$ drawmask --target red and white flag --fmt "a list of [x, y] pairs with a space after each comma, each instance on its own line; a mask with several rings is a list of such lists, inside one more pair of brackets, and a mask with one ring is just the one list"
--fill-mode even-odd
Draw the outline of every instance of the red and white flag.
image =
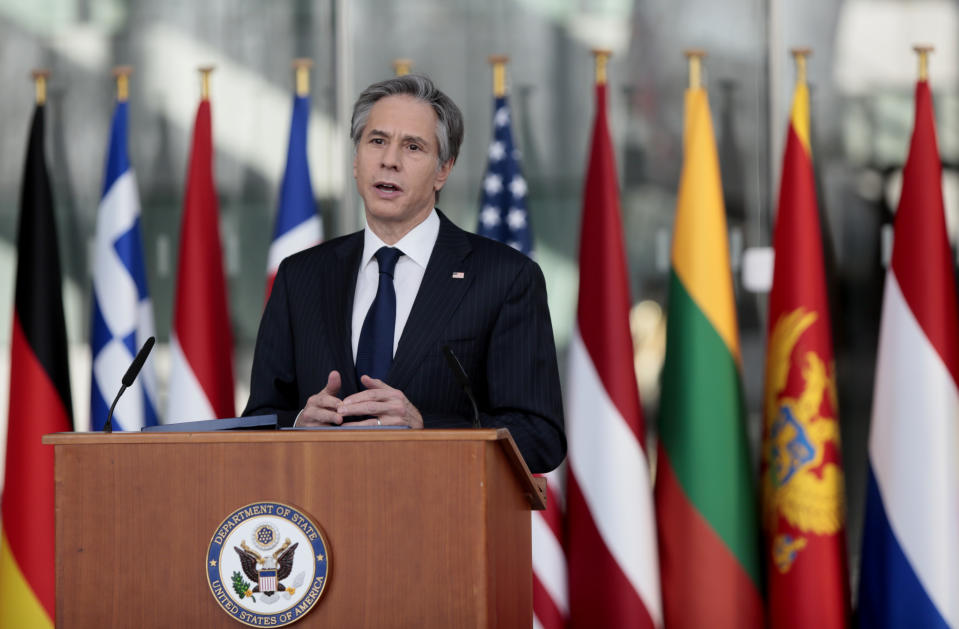
[[565, 534], [565, 506], [562, 501], [564, 495], [563, 484], [565, 466], [545, 475], [547, 482], [547, 510], [532, 512], [532, 548], [534, 629], [563, 629], [566, 625], [569, 615], [566, 551], [564, 546]]
[[645, 443], [645, 428], [634, 371], [633, 348], [629, 326], [630, 298], [615, 163], [607, 125], [605, 81], [596, 86], [596, 116], [584, 197], [580, 252], [580, 276], [577, 321], [570, 347], [566, 393], [568, 456], [567, 503], [570, 627], [662, 627], [663, 621], [654, 512]]
[[205, 97], [199, 105], [194, 130], [181, 227], [177, 281], [171, 340], [171, 367], [168, 422], [176, 422], [231, 417], [235, 416], [232, 338], [220, 239], [218, 201], [213, 179], [213, 157], [210, 101]]

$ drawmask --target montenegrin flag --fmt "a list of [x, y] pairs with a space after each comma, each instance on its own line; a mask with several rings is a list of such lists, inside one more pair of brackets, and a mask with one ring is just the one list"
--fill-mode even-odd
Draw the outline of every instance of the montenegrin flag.
[[174, 313], [170, 344], [172, 358], [167, 421], [176, 422], [231, 417], [235, 415], [232, 341], [222, 251], [220, 241], [218, 201], [213, 179], [213, 157], [210, 101], [204, 97], [199, 106], [195, 124], [182, 219]]
[[307, 135], [311, 100], [305, 95], [295, 95], [294, 99], [286, 165], [281, 186], [273, 237], [268, 256], [266, 297], [269, 297], [280, 262], [287, 257], [322, 241], [322, 223], [318, 215], [311, 182], [307, 154]]
[[823, 251], [810, 147], [809, 90], [804, 80], [797, 82], [787, 136], [774, 238], [775, 260], [773, 283], [769, 301], [769, 320], [764, 409], [764, 434], [761, 462], [762, 523], [764, 532], [763, 561], [765, 565], [770, 626], [774, 628], [842, 629], [847, 623], [849, 594], [846, 555], [844, 485], [841, 458], [836, 385]]
[[954, 262], [947, 236], [941, 184], [941, 165], [937, 148], [932, 100], [928, 81], [919, 81], [915, 96], [915, 125], [904, 171], [901, 197], [895, 217], [892, 259], [885, 282], [868, 453], [868, 475], [858, 612], [861, 627], [959, 628], [959, 329]]
[[674, 629], [725, 628], [746, 629], [763, 625], [756, 497], [750, 467], [750, 455], [745, 432], [740, 353], [720, 173], [706, 90], [687, 89], [685, 102], [684, 157], [673, 237], [667, 320], [667, 344], [662, 384], [657, 472], [655, 493], [666, 628]]
[[53, 446], [41, 444], [43, 434], [72, 430], [72, 410], [67, 357], [67, 341], [61, 291], [61, 274], [51, 191], [44, 156], [44, 104], [36, 107], [31, 127], [21, 194], [10, 367], [10, 386], [4, 484], [0, 507], [2, 534], [0, 541], [0, 628], [35, 628], [54, 627], [55, 609], [55, 564], [54, 457]]
[[570, 627], [650, 628], [663, 626], [650, 474], [645, 447], [645, 428], [634, 369], [633, 348], [629, 325], [630, 298], [615, 161], [607, 124], [607, 86], [603, 81], [596, 86], [596, 114], [585, 186], [580, 246], [580, 275], [577, 320], [569, 350], [569, 375], [566, 388], [567, 432], [569, 447], [567, 487], [567, 523]]

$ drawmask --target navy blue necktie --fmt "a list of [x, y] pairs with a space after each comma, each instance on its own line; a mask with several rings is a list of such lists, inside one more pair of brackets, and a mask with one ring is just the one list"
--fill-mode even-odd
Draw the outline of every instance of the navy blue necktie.
[[398, 258], [403, 254], [399, 249], [383, 246], [375, 254], [379, 267], [379, 280], [377, 292], [364, 321], [359, 340], [355, 364], [357, 380], [363, 375], [382, 380], [386, 377], [392, 363], [396, 314], [396, 297], [393, 280], [394, 271]]

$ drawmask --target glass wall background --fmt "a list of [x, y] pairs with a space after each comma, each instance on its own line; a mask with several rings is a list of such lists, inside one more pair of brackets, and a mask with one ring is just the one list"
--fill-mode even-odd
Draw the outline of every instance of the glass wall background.
[[313, 183], [328, 238], [360, 228], [363, 219], [352, 182], [346, 123], [352, 101], [364, 86], [391, 75], [393, 58], [412, 58], [414, 71], [429, 74], [462, 107], [468, 128], [461, 156], [439, 205], [461, 228], [474, 229], [491, 125], [491, 54], [507, 54], [514, 131], [527, 181], [536, 255], [546, 274], [555, 333], [562, 360], [572, 330], [578, 282], [577, 255], [583, 179], [594, 112], [592, 47], [612, 48], [609, 96], [610, 125], [617, 156], [631, 286], [638, 375], [653, 443], [672, 222], [682, 159], [683, 94], [688, 80], [683, 49], [703, 48], [730, 231], [751, 438], [758, 446], [765, 337], [765, 295], [746, 292], [738, 280], [743, 249], [769, 245], [794, 74], [788, 48], [809, 45], [813, 148], [829, 261], [849, 513], [847, 527], [855, 572], [861, 527], [869, 415], [887, 234], [912, 124], [912, 97], [916, 64], [910, 45], [923, 40], [937, 46], [931, 65], [951, 239], [956, 242], [959, 191], [956, 80], [959, 63], [957, 7], [947, 0], [839, 0], [813, 4], [770, 0], [475, 0], [232, 0], [149, 2], [142, 0], [0, 0], [0, 329], [0, 429], [6, 424], [16, 222], [28, 125], [33, 107], [32, 67], [51, 68], [47, 152], [58, 221], [77, 425], [87, 423], [89, 387], [90, 252], [114, 96], [112, 66], [132, 63], [129, 150], [140, 188], [149, 279], [160, 346], [153, 358], [163, 385], [168, 372], [167, 354], [184, 179], [199, 88], [197, 65], [216, 64], [212, 87], [215, 163], [235, 347], [238, 409], [245, 403], [252, 349], [263, 301], [266, 256], [286, 149], [295, 57], [313, 57], [310, 155]]

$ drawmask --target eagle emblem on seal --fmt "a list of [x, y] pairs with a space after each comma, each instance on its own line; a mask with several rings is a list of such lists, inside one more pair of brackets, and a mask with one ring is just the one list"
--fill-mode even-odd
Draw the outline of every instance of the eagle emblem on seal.
[[293, 568], [294, 553], [299, 544], [286, 539], [283, 545], [271, 555], [264, 556], [252, 549], [243, 540], [240, 547], [233, 547], [240, 559], [242, 569], [248, 578], [256, 584], [253, 588], [245, 593], [248, 597], [259, 592], [271, 597], [275, 592], [286, 592], [291, 595], [295, 592], [294, 588], [285, 586], [281, 581], [290, 576]]

